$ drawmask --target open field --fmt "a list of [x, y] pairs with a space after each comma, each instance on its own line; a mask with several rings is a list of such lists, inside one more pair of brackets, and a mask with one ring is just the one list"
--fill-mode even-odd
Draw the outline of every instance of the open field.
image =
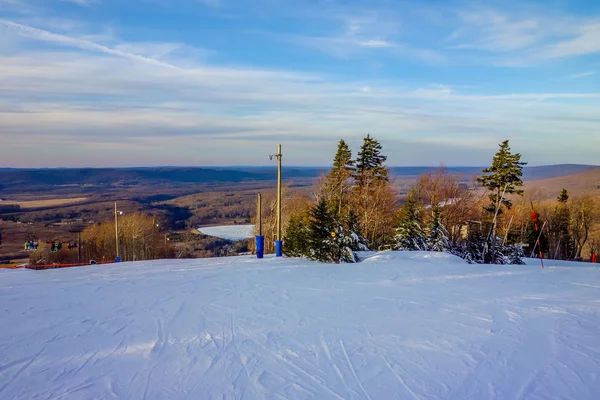
[[41, 200], [19, 201], [3, 200], [5, 201], [0, 202], [0, 205], [17, 205], [24, 209], [44, 208], [55, 207], [73, 204], [80, 203], [89, 199], [81, 196], [77, 198], [62, 198]]

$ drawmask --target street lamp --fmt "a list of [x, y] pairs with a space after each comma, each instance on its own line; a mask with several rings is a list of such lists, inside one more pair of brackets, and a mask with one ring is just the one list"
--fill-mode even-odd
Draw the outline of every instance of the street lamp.
[[116, 250], [116, 255], [115, 262], [120, 262], [119, 249], [119, 242], [118, 221], [118, 216], [123, 214], [123, 212], [117, 210], [117, 205], [116, 201], [114, 205], [115, 225], [115, 230]]
[[277, 235], [275, 244], [276, 246], [276, 257], [282, 257], [282, 240], [281, 235], [282, 231], [281, 222], [282, 217], [281, 214], [281, 161], [282, 157], [281, 144], [278, 144], [278, 153], [269, 155], [270, 161], [276, 156], [278, 163], [278, 176], [277, 199]]

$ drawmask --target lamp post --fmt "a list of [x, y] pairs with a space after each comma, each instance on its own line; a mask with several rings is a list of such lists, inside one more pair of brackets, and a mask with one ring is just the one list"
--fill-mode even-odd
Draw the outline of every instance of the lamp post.
[[281, 236], [282, 232], [282, 228], [281, 224], [282, 220], [281, 209], [282, 211], [281, 202], [281, 161], [282, 157], [281, 144], [278, 144], [278, 154], [272, 154], [268, 157], [272, 160], [273, 157], [276, 157], [278, 162], [278, 174], [277, 197], [277, 233], [275, 245], [276, 245], [276, 257], [282, 257], [282, 240]]

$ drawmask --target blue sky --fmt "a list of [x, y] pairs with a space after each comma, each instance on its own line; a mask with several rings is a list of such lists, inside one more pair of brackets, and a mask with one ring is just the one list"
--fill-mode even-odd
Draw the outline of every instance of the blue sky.
[[600, 164], [600, 1], [562, 0], [536, 1], [460, 1], [210, 0], [0, 0], [0, 167], [200, 165], [270, 165], [267, 155], [282, 143], [285, 163], [296, 165], [330, 165], [339, 139], [344, 137], [355, 153], [367, 132], [381, 141], [389, 165], [488, 165], [499, 142], [507, 138], [531, 165], [566, 163]]

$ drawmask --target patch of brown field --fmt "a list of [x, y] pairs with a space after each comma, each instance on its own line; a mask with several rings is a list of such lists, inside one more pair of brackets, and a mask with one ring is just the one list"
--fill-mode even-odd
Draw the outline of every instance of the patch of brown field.
[[9, 200], [1, 202], [0, 204], [5, 205], [19, 205], [23, 209], [43, 208], [48, 207], [54, 207], [71, 204], [80, 203], [89, 199], [81, 196], [80, 198], [68, 198], [48, 199], [42, 200], [20, 201], [11, 201]]
[[560, 177], [530, 181], [525, 183], [525, 190], [533, 198], [540, 200], [555, 198], [561, 193], [562, 189], [566, 189], [570, 195], [588, 194], [600, 196], [600, 167], [595, 169]]

